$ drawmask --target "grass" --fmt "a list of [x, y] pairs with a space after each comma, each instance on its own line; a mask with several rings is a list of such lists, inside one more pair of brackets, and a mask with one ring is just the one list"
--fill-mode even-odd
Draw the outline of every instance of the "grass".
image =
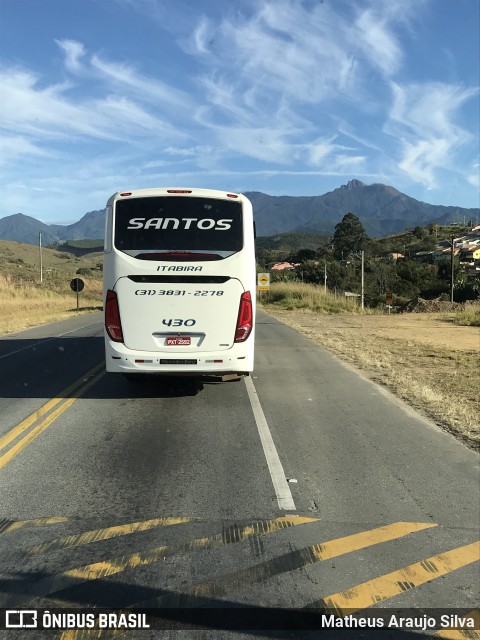
[[[102, 261], [101, 253], [78, 258], [71, 254], [45, 248], [42, 249], [42, 281], [40, 281], [40, 262], [39, 247], [11, 241], [0, 241], [0, 335], [16, 331], [76, 315], [76, 294], [70, 290], [70, 280], [79, 276], [86, 284], [79, 298], [80, 313], [84, 313], [94, 307], [102, 307], [102, 273], [99, 267]], [[83, 269], [86, 275], [76, 274], [79, 269]]]
[[84, 292], [80, 293], [79, 300], [79, 311], [76, 310], [76, 294], [71, 291], [55, 291], [48, 287], [28, 284], [20, 284], [9, 277], [0, 275], [0, 306], [2, 310], [0, 316], [0, 335], [18, 331], [31, 327], [66, 318], [90, 311], [95, 307], [100, 309], [102, 304], [102, 282], [98, 280], [90, 280], [85, 277], [82, 278], [86, 285]]
[[279, 282], [272, 285], [270, 291], [262, 298], [262, 302], [266, 305], [273, 305], [290, 310], [297, 309], [309, 309], [315, 312], [323, 314], [362, 313], [374, 313], [370, 310], [361, 310], [359, 303], [355, 298], [338, 297], [328, 291], [326, 293], [323, 287], [319, 287], [311, 284], [292, 282]]
[[[68, 292], [70, 280], [76, 276], [79, 269], [86, 270], [92, 279], [101, 279], [102, 275], [101, 267], [104, 255], [100, 253], [92, 253], [81, 257], [77, 257], [71, 253], [58, 251], [54, 249], [42, 248], [42, 285], [56, 291]], [[11, 241], [0, 240], [0, 275], [7, 277], [12, 281], [20, 285], [25, 284], [36, 285], [40, 284], [40, 252], [37, 246]]]
[[446, 314], [444, 318], [447, 322], [452, 322], [457, 325], [462, 326], [469, 326], [480, 327], [480, 308], [471, 308], [464, 311], [460, 311], [454, 314]]
[[351, 302], [326, 296], [322, 287], [292, 283], [273, 283], [269, 298], [263, 298], [260, 306], [283, 322], [363, 371], [374, 381], [387, 387], [399, 397], [473, 448], [480, 448], [480, 404], [478, 394], [479, 375], [477, 365], [480, 346], [480, 336], [478, 330], [478, 310], [461, 311], [454, 314], [411, 313], [389, 315], [362, 313], [358, 306], [351, 308]]

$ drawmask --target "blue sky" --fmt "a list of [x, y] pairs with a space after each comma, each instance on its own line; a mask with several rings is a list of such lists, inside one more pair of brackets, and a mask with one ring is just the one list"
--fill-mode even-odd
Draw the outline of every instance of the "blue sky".
[[274, 195], [321, 195], [355, 178], [368, 184], [382, 182], [426, 203], [479, 207], [479, 0], [471, 0], [69, 0], [0, 0], [0, 169], [3, 186], [0, 217], [20, 212], [48, 222], [67, 223], [78, 219], [88, 211], [102, 208], [110, 195], [118, 190], [158, 186], [197, 186], [235, 191], [261, 191]]

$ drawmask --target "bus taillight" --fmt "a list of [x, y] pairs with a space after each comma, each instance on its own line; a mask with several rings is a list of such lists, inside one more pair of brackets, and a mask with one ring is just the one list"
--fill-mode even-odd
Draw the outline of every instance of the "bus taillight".
[[250, 292], [243, 293], [241, 297], [235, 335], [235, 342], [244, 342], [249, 336], [252, 330], [253, 324], [253, 312], [252, 301]]
[[117, 295], [113, 290], [108, 290], [106, 295], [105, 314], [105, 324], [106, 330], [111, 340], [115, 342], [123, 342], [123, 335], [119, 310]]

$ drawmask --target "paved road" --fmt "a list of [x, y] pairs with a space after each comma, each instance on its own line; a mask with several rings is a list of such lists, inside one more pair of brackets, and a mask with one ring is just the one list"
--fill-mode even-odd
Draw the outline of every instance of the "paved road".
[[[411, 610], [419, 615], [430, 608], [473, 610], [479, 604], [479, 472], [477, 455], [304, 337], [264, 313], [258, 313], [256, 370], [251, 379], [229, 382], [157, 379], [133, 383], [103, 371], [103, 339], [100, 313], [0, 338], [0, 607], [159, 607], [168, 612], [172, 626], [181, 616], [175, 607], [223, 606], [235, 622], [268, 623], [269, 608], [307, 608], [298, 625], [316, 625], [318, 607], [335, 607], [339, 613]], [[214, 637], [228, 637], [224, 618], [204, 619], [204, 632], [127, 632], [125, 637]], [[283, 637], [281, 631], [237, 633], [237, 637]], [[392, 638], [418, 638], [408, 630], [388, 632]], [[88, 633], [64, 632], [63, 639], [98, 637]], [[4, 638], [33, 638], [27, 632], [8, 631]], [[354, 638], [370, 637], [367, 631], [356, 630]], [[287, 637], [300, 637], [300, 629], [288, 631]], [[305, 637], [319, 637], [310, 630]]]

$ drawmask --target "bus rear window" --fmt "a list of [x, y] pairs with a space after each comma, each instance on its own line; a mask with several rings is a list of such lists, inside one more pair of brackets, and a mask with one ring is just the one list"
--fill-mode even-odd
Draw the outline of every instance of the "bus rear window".
[[243, 249], [242, 203], [210, 198], [164, 196], [126, 199], [115, 202], [114, 241], [117, 249], [141, 259], [170, 259], [181, 260], [198, 259], [220, 259]]

